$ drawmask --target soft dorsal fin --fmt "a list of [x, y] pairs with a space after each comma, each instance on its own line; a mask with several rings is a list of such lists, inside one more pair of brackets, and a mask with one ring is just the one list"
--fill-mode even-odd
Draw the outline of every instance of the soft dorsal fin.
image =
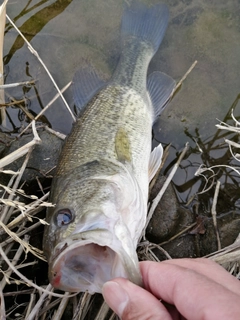
[[157, 118], [161, 113], [164, 109], [172, 93], [176, 86], [176, 82], [169, 76], [161, 72], [156, 71], [151, 74], [150, 75], [147, 80], [147, 87], [153, 107], [154, 111], [154, 120], [152, 121], [156, 121]]
[[162, 161], [163, 149], [161, 144], [160, 144], [156, 147], [155, 147], [151, 153], [149, 163], [148, 176], [149, 174], [149, 182], [152, 180], [160, 166]]
[[72, 88], [74, 101], [79, 113], [81, 113], [86, 105], [91, 99], [106, 83], [96, 72], [94, 68], [89, 64], [86, 64], [85, 66], [81, 68], [75, 73], [72, 84]]

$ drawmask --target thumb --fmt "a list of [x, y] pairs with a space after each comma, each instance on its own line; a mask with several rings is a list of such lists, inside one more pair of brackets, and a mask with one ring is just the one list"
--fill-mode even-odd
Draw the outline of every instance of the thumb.
[[166, 309], [160, 301], [149, 292], [125, 279], [121, 278], [118, 278], [111, 281], [107, 282], [103, 285], [102, 293], [106, 302], [109, 306], [121, 319], [126, 320], [132, 320], [136, 319], [140, 320], [147, 319], [170, 320], [172, 319]]

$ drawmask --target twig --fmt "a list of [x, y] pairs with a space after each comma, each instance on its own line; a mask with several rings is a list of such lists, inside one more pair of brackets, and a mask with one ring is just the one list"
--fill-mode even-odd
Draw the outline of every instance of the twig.
[[[62, 298], [63, 297], [66, 295], [59, 294], [52, 292], [50, 292], [48, 288], [49, 288], [53, 287], [49, 284], [47, 288], [48, 289], [45, 289], [37, 285], [31, 281], [16, 269], [14, 265], [12, 264], [8, 258], [0, 245], [0, 254], [5, 261], [15, 274], [21, 278], [26, 284], [26, 285], [31, 286], [43, 293], [46, 293], [53, 296]], [[77, 294], [73, 294], [68, 297], [76, 296], [75, 295]]]
[[[49, 309], [47, 309], [50, 305], [51, 299], [52, 301], [52, 296], [49, 295], [45, 300], [45, 301], [40, 313], [39, 314], [40, 320], [45, 320], [47, 315], [47, 310]], [[55, 301], [59, 300], [60, 299], [55, 299]], [[52, 290], [53, 292], [53, 287]]]
[[234, 127], [227, 125], [229, 126], [217, 125], [219, 124], [215, 125], [218, 129], [226, 130], [229, 131], [233, 132], [238, 133], [240, 132], [240, 128]]
[[201, 174], [201, 173], [209, 170], [213, 172], [213, 169], [216, 168], [228, 168], [232, 170], [233, 171], [234, 171], [239, 175], [240, 175], [240, 171], [239, 171], [234, 167], [227, 165], [214, 165], [216, 166], [212, 166], [209, 168], [205, 168], [203, 169], [202, 167], [198, 169], [196, 173], [194, 174], [197, 176]]
[[5, 304], [3, 293], [1, 285], [0, 287], [0, 320], [6, 320]]
[[82, 294], [76, 309], [73, 316], [72, 320], [83, 319], [83, 316], [85, 308], [88, 307], [89, 304], [92, 297], [88, 292], [86, 292]]
[[145, 235], [146, 229], [158, 204], [167, 188], [171, 181], [180, 164], [186, 153], [188, 149], [188, 143], [186, 143], [185, 147], [182, 152], [178, 160], [173, 167], [168, 177], [164, 183], [160, 191], [153, 201], [149, 212], [147, 218], [146, 223], [141, 235], [141, 238], [145, 239]]
[[[18, 233], [16, 233], [19, 238], [25, 234], [28, 233], [41, 225], [43, 224], [40, 222], [36, 222], [38, 223], [33, 224], [27, 228], [23, 228], [25, 229]], [[10, 237], [1, 243], [0, 244], [3, 247], [9, 244], [14, 241], [16, 241], [12, 238]]]
[[235, 251], [222, 254], [224, 255], [210, 257], [209, 259], [210, 259], [221, 265], [225, 263], [230, 263], [240, 261], [240, 249], [237, 251]]
[[[31, 310], [35, 308], [33, 307], [35, 303], [36, 299], [36, 295], [35, 293], [31, 293], [30, 296], [30, 301], [28, 305], [27, 306], [27, 310], [25, 315], [25, 319], [29, 319], [28, 318], [31, 313]], [[42, 297], [39, 297], [41, 298], [37, 301], [39, 302], [39, 301]], [[45, 294], [41, 295], [43, 296]], [[35, 305], [36, 306], [38, 303]]]
[[63, 134], [54, 130], [47, 126], [45, 127], [46, 131], [47, 131], [53, 134], [62, 140], [65, 140], [66, 136], [66, 135]]
[[20, 86], [29, 85], [35, 83], [35, 81], [33, 80], [29, 81], [25, 81], [16, 83], [6, 84], [0, 85], [0, 89], [12, 88]]
[[[44, 318], [46, 313], [47, 313], [47, 311], [53, 308], [55, 308], [55, 306], [59, 305], [60, 301], [61, 303], [61, 298], [59, 298], [52, 301], [52, 302], [47, 305], [44, 304], [44, 306], [42, 308], [39, 312], [39, 317], [40, 315], [43, 319]], [[51, 298], [50, 297], [49, 295], [47, 299]]]
[[[221, 257], [223, 257], [227, 255], [228, 253], [237, 252], [237, 256], [236, 257], [239, 261], [240, 259], [240, 233], [234, 243], [224, 248], [212, 253], [205, 256], [206, 257], [215, 261], [221, 263], [222, 259]], [[235, 258], [235, 256], [233, 257]], [[235, 261], [237, 260], [233, 260]], [[224, 262], [226, 262], [225, 260]], [[231, 263], [231, 260], [230, 261]]]
[[[4, 83], [3, 70], [3, 51], [4, 33], [6, 16], [6, 5], [8, 1], [9, 0], [4, 0], [4, 1], [0, 7], [0, 85], [3, 85]], [[5, 128], [6, 126], [6, 108], [4, 107], [0, 109], [2, 124]], [[0, 103], [3, 104], [5, 103], [4, 89], [0, 89]]]
[[[60, 95], [58, 92], [53, 98], [44, 108], [45, 109], [42, 109], [34, 119], [36, 121], [55, 101]], [[71, 82], [70, 82], [61, 90], [61, 94], [62, 93], [68, 89], [71, 84]], [[20, 136], [31, 126], [31, 122], [24, 130], [23, 129], [19, 135]]]
[[231, 116], [234, 121], [235, 121], [236, 125], [240, 125], [240, 124], [239, 120], [238, 122], [234, 115], [233, 113], [234, 109], [234, 107], [231, 111]]
[[57, 320], [62, 318], [63, 313], [65, 310], [69, 300], [69, 293], [66, 292], [64, 296], [66, 296], [61, 299], [61, 301], [57, 311], [54, 315], [54, 317], [52, 317], [52, 320]]
[[[42, 204], [45, 204], [44, 200], [48, 198], [49, 194], [49, 191], [48, 193], [44, 195], [39, 199], [30, 204], [24, 212], [24, 214], [21, 214], [14, 219], [6, 226], [10, 229], [14, 227], [19, 224], [20, 221], [24, 219], [31, 213], [32, 216], [40, 211], [44, 208], [44, 205]], [[39, 219], [42, 224], [43, 220]]]
[[0, 173], [2, 173], [12, 175], [17, 175], [21, 172], [17, 171], [16, 172], [14, 171], [10, 170], [6, 170], [0, 169]]
[[10, 106], [22, 103], [25, 103], [26, 101], [26, 99], [16, 100], [15, 99], [11, 97], [11, 100], [14, 100], [10, 102], [4, 102], [4, 104], [0, 103], [0, 107]]
[[35, 121], [33, 119], [32, 126], [34, 136], [33, 140], [21, 147], [14, 151], [10, 154], [6, 156], [0, 160], [0, 168], [2, 168], [7, 165], [11, 163], [17, 159], [23, 156], [28, 153], [31, 148], [37, 144], [41, 143], [41, 140], [37, 133], [35, 125]]
[[[7, 282], [9, 282], [8, 278], [10, 277], [12, 273], [12, 269], [7, 270], [9, 271], [4, 272], [4, 277], [1, 282], [0, 285], [0, 286], [3, 290]], [[20, 258], [23, 252], [23, 248], [20, 244], [19, 247], [12, 261], [12, 264], [15, 266]], [[27, 244], [29, 240], [29, 237], [25, 237], [24, 239]]]
[[[224, 139], [227, 144], [236, 148], [240, 148], [240, 144], [230, 140], [226, 139]], [[237, 159], [238, 161], [240, 160], [238, 159]]]
[[148, 254], [149, 260], [160, 262], [158, 261], [160, 261], [153, 251], [149, 248], [148, 247], [147, 252], [151, 253], [150, 254], [150, 258], [149, 256]]
[[76, 119], [71, 110], [67, 102], [62, 94], [62, 93], [56, 83], [51, 74], [37, 52], [28, 41], [21, 32], [10, 18], [7, 14], [6, 16], [9, 21], [13, 26], [26, 43], [31, 53], [36, 56], [39, 61], [42, 65], [55, 87], [61, 97], [63, 101], [74, 121], [76, 121]]
[[[32, 149], [30, 148], [28, 153], [21, 167], [19, 174], [16, 179], [13, 186], [12, 191], [13, 189], [13, 193], [10, 194], [7, 200], [11, 202], [14, 196], [14, 190], [16, 190], [17, 189], [24, 171], [28, 162], [31, 152]], [[0, 220], [5, 222], [7, 223], [12, 213], [11, 208], [10, 211], [8, 205], [6, 205], [1, 215]], [[4, 202], [3, 198], [2, 200], [1, 198], [1, 202]], [[14, 208], [13, 206], [12, 209]]]
[[[210, 190], [213, 186], [215, 182], [214, 176], [215, 177], [217, 175], [210, 167], [209, 169], [213, 174], [208, 178], [203, 174], [199, 171], [202, 169], [199, 168], [195, 174], [195, 176], [200, 176], [204, 178], [205, 180], [205, 184], [202, 190], [203, 191], [198, 192], [197, 195], [203, 194]], [[210, 179], [212, 179], [211, 183], [209, 187], [207, 187], [208, 184]]]
[[174, 92], [176, 92], [182, 84], [183, 82], [187, 77], [196, 65], [197, 64], [197, 60], [196, 60], [187, 71], [181, 79], [177, 84], [175, 88]]
[[0, 220], [0, 225], [10, 237], [11, 237], [17, 242], [22, 245], [23, 248], [25, 248], [25, 253], [30, 252], [38, 258], [44, 261], [46, 261], [46, 260], [43, 255], [41, 250], [38, 249], [29, 244], [25, 241], [20, 239], [17, 235], [17, 234], [8, 229], [6, 225], [1, 221]]
[[107, 305], [105, 301], [104, 300], [95, 318], [93, 319], [96, 320], [103, 320], [107, 319], [107, 315], [110, 309], [108, 305]]
[[221, 245], [220, 238], [218, 230], [217, 223], [216, 214], [217, 216], [216, 208], [217, 202], [220, 186], [220, 181], [217, 181], [214, 195], [212, 207], [211, 212], [212, 214], [213, 222], [216, 234], [217, 239], [218, 249], [219, 250], [221, 249]]
[[36, 314], [40, 311], [39, 310], [45, 299], [48, 295], [48, 292], [50, 292], [52, 286], [50, 285], [52, 284], [49, 284], [46, 289], [46, 292], [43, 293], [38, 300], [38, 301], [32, 310], [28, 317], [26, 317], [26, 320], [31, 320], [35, 319]]
[[[228, 143], [230, 152], [232, 156], [236, 161], [240, 162], [239, 155], [240, 154], [235, 154], [235, 156], [232, 149], [232, 145], [234, 147], [240, 148], [240, 144], [237, 144], [229, 140], [225, 139], [225, 142]], [[239, 146], [236, 146], [237, 145]]]
[[0, 17], [2, 14], [5, 15], [4, 11], [6, 7], [8, 0], [4, 0], [2, 4], [0, 6]]
[[[12, 189], [13, 193], [10, 194], [7, 200], [11, 202], [14, 197], [15, 191], [18, 187], [24, 171], [26, 167], [31, 154], [32, 148], [30, 148], [22, 165], [19, 173], [13, 185]], [[1, 215], [0, 220], [6, 222], [6, 224], [9, 220], [13, 211], [14, 206], [12, 208], [8, 210], [8, 206], [5, 206], [5, 207]], [[4, 199], [0, 199], [2, 200], [0, 201], [4, 203]]]
[[114, 312], [113, 312], [109, 319], [110, 320], [114, 320], [117, 319], [115, 320], [119, 319]]
[[36, 260], [31, 262], [25, 263], [23, 263], [19, 265], [16, 265], [16, 267], [18, 270], [22, 268], [29, 267], [27, 266], [32, 266], [38, 264], [38, 261]]
[[164, 254], [167, 258], [167, 259], [171, 260], [169, 259], [173, 259], [172, 258], [167, 251], [160, 246], [160, 245], [152, 243], [153, 244], [150, 244], [151, 249], [154, 248], [156, 248]]

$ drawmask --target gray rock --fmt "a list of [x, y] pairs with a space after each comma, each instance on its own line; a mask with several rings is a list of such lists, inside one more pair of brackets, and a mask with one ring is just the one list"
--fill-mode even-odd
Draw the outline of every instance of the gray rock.
[[[149, 224], [147, 228], [147, 236], [149, 240], [158, 243], [162, 242], [170, 238], [175, 235], [179, 232], [185, 227], [193, 222], [193, 216], [191, 212], [187, 209], [181, 208], [179, 204], [173, 188], [171, 184], [170, 184], [167, 189], [157, 207]], [[161, 175], [157, 180], [150, 194], [150, 202], [154, 199], [161, 188], [166, 179]]]
[[[172, 185], [169, 185], [162, 199], [159, 203], [148, 226], [146, 235], [148, 240], [153, 243], [160, 244], [164, 242], [162, 247], [172, 258], [195, 257], [200, 257], [211, 253], [217, 251], [217, 241], [216, 232], [210, 212], [200, 210], [198, 204], [195, 211], [180, 206], [179, 204]], [[222, 248], [232, 244], [238, 236], [240, 228], [240, 217], [238, 211], [233, 210], [223, 213], [227, 208], [221, 203], [222, 193], [219, 199], [217, 220], [217, 224]], [[159, 177], [150, 195], [150, 200], [154, 199], [161, 188], [165, 180], [165, 177]], [[196, 225], [190, 230], [179, 236], [173, 240], [169, 240], [176, 235], [196, 221]], [[166, 256], [158, 249], [153, 249], [156, 256], [161, 260], [165, 260]], [[202, 200], [200, 197], [200, 204]]]
[[[37, 131], [42, 141], [41, 144], [36, 144], [32, 152], [26, 168], [22, 177], [22, 180], [25, 181], [30, 182], [36, 179], [36, 177], [40, 178], [44, 178], [48, 173], [53, 176], [55, 166], [56, 166], [60, 153], [63, 140], [50, 133], [45, 130]], [[12, 142], [9, 148], [5, 148], [3, 156], [5, 156], [16, 150], [20, 147], [28, 143], [33, 139], [33, 135], [29, 134], [20, 137], [19, 139]], [[10, 170], [17, 171], [20, 169], [25, 157], [21, 157], [4, 168]]]

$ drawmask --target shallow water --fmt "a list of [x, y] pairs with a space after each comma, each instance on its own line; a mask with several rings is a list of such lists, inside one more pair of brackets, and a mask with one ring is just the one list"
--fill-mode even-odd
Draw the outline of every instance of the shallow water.
[[[199, 61], [154, 127], [154, 146], [159, 141], [165, 145], [171, 143], [170, 153], [163, 172], [167, 175], [186, 142], [190, 142], [190, 149], [173, 180], [180, 203], [185, 203], [198, 191], [203, 188], [203, 179], [193, 177], [200, 164], [212, 165], [216, 163], [227, 164], [231, 159], [223, 140], [223, 133], [217, 132], [215, 125], [218, 119], [230, 119], [229, 112], [234, 104], [236, 117], [240, 116], [238, 98], [240, 81], [238, 72], [240, 63], [240, 26], [239, 22], [240, 10], [239, 1], [172, 0], [163, 2], [168, 4], [170, 12], [169, 26], [162, 44], [149, 67], [149, 72], [161, 70], [179, 81], [195, 60]], [[119, 28], [124, 2], [111, 0], [107, 1], [101, 0], [22, 1], [10, 0], [7, 8], [7, 12], [40, 55], [60, 88], [66, 85], [72, 78], [74, 73], [87, 59], [103, 74], [111, 75], [118, 61], [120, 50], [120, 39]], [[35, 79], [35, 85], [7, 90], [6, 94], [18, 99], [27, 99], [26, 107], [35, 116], [49, 102], [57, 92], [37, 59], [30, 51], [14, 29], [7, 23], [4, 47], [5, 83]], [[51, 124], [54, 129], [67, 134], [71, 130], [72, 118], [59, 98], [45, 114], [41, 121]], [[17, 132], [29, 121], [17, 107], [8, 108], [9, 116], [4, 131]], [[225, 184], [233, 185], [234, 189], [229, 197], [238, 203], [238, 177], [225, 169], [217, 173], [223, 188]], [[73, 106], [71, 91], [67, 90], [65, 97], [72, 108]], [[143, 2], [150, 4], [159, 2], [151, 0]], [[210, 204], [212, 195], [208, 195]], [[228, 209], [222, 207], [221, 211]]]

